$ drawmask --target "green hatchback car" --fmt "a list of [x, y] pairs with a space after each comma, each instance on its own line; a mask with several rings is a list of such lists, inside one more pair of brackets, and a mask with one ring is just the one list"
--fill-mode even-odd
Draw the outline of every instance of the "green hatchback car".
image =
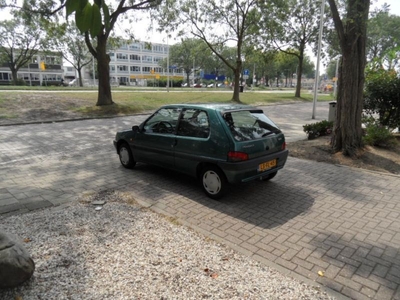
[[243, 183], [253, 180], [269, 180], [276, 176], [277, 172], [284, 167], [288, 156], [284, 135], [281, 131], [260, 109], [251, 106], [235, 104], [176, 104], [163, 106], [138, 126], [133, 126], [131, 130], [122, 131], [117, 133], [114, 142], [115, 147], [121, 163], [125, 168], [133, 168], [137, 162], [147, 163], [181, 172], [199, 179], [202, 187], [207, 196], [214, 199], [219, 199], [226, 193], [229, 184]]

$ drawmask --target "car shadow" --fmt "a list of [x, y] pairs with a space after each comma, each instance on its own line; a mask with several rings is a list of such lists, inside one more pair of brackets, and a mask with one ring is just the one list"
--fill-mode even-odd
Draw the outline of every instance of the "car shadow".
[[[263, 228], [273, 228], [284, 224], [299, 215], [307, 213], [314, 204], [314, 199], [306, 190], [298, 186], [292, 186], [279, 179], [279, 174], [272, 180], [268, 182], [262, 181], [257, 181], [229, 186], [229, 190], [225, 196], [219, 200], [214, 200], [207, 197], [202, 190], [200, 182], [194, 178], [172, 171], [159, 168], [154, 166], [142, 164], [138, 164], [133, 172], [131, 176], [135, 177], [134, 173], [139, 173], [141, 180], [132, 184], [132, 188], [139, 192], [148, 201], [154, 205], [163, 202], [166, 206], [170, 198], [166, 196], [171, 193], [182, 196], [187, 199], [195, 201], [199, 204], [225, 215], [230, 216]], [[151, 182], [151, 188], [138, 187], [138, 184], [149, 184], [146, 182]], [[144, 181], [143, 178], [150, 178]]]

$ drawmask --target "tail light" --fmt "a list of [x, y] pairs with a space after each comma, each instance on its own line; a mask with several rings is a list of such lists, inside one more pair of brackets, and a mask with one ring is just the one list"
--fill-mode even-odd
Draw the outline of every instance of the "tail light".
[[286, 142], [283, 142], [281, 149], [281, 150], [285, 150], [286, 148]]
[[228, 161], [236, 162], [239, 161], [244, 161], [249, 159], [248, 154], [243, 152], [230, 151], [229, 153], [228, 151]]

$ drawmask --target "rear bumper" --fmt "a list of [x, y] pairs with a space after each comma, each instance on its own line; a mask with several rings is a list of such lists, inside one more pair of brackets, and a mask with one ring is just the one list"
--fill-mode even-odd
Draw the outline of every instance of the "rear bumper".
[[[229, 183], [235, 183], [246, 182], [262, 178], [283, 168], [287, 160], [288, 154], [288, 150], [284, 150], [279, 152], [266, 156], [246, 161], [240, 162], [220, 162], [219, 166], [224, 172], [226, 176]], [[267, 162], [274, 159], [278, 160], [276, 166], [263, 172], [257, 171], [260, 164]]]

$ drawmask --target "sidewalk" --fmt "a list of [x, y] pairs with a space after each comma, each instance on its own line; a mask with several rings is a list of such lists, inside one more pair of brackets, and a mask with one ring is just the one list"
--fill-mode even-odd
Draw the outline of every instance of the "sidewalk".
[[[287, 165], [272, 182], [255, 182], [233, 187], [227, 197], [220, 201], [214, 201], [205, 197], [195, 181], [185, 176], [139, 164], [133, 171], [122, 168], [112, 147], [111, 140], [116, 128], [132, 125], [132, 116], [118, 119], [79, 121], [79, 129], [77, 123], [51, 124], [5, 127], [0, 136], [0, 148], [3, 161], [9, 156], [10, 161], [0, 165], [0, 220], [12, 214], [69, 203], [85, 192], [104, 190], [129, 191], [137, 201], [155, 211], [171, 217], [205, 236], [227, 245], [237, 251], [289, 275], [311, 282], [317, 282], [347, 297], [355, 299], [400, 299], [400, 181], [399, 177], [289, 157]], [[296, 104], [294, 113], [290, 113], [291, 106], [266, 106], [265, 111], [284, 130], [293, 129], [292, 139], [304, 133], [298, 127], [311, 120], [311, 114], [306, 121], [310, 105]], [[45, 144], [50, 153], [37, 154], [45, 149], [40, 146]], [[73, 133], [76, 138], [72, 144], [70, 137]]]

